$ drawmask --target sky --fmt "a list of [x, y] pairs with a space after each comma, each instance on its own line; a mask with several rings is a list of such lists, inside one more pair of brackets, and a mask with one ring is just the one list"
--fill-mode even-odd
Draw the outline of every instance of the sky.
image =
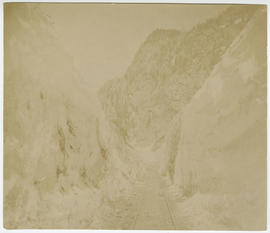
[[209, 18], [216, 15], [227, 7], [226, 5], [221, 5], [161, 4], [82, 4], [71, 4], [43, 3], [41, 8], [51, 19], [54, 23], [54, 30], [58, 39], [63, 46], [73, 58], [81, 73], [91, 83], [91, 77], [98, 78], [99, 82], [95, 82], [95, 86], [90, 87], [95, 91], [99, 89], [106, 81], [115, 77], [119, 77], [123, 76], [139, 47], [150, 33], [157, 28], [162, 29], [174, 29], [187, 30]]

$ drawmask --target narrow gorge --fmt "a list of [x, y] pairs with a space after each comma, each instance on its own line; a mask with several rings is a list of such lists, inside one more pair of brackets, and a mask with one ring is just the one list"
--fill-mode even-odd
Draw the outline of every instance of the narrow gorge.
[[131, 63], [122, 77], [112, 77], [96, 93], [91, 91], [91, 81], [99, 78], [83, 74], [58, 39], [53, 22], [37, 4], [5, 4], [4, 45], [4, 227], [8, 229], [76, 229], [187, 230], [262, 230], [266, 229], [267, 99], [267, 16], [266, 7], [261, 5], [230, 5], [220, 13], [197, 24], [189, 30], [167, 29], [157, 29], [150, 33], [138, 49]]

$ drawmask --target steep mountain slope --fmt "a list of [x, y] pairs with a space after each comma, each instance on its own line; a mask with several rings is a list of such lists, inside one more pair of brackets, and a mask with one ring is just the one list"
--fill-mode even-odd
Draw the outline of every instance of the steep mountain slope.
[[267, 85], [266, 74], [267, 69], [266, 46], [266, 11], [263, 9], [256, 12], [248, 24], [222, 57], [203, 86], [196, 94], [186, 108], [182, 116], [178, 117], [177, 121], [181, 122], [179, 129], [179, 144], [173, 145], [177, 148], [174, 179], [178, 189], [182, 192], [183, 198], [179, 205], [178, 213], [180, 219], [189, 219], [188, 225], [190, 229], [213, 229], [260, 230], [265, 229], [266, 223], [266, 129], [267, 115], [266, 92]]
[[[147, 229], [204, 229], [243, 230], [264, 229], [266, 220], [266, 12], [263, 6], [232, 6], [218, 16], [203, 23], [186, 32], [175, 30], [157, 30], [151, 33], [138, 51], [124, 77], [116, 78], [105, 84], [99, 93], [101, 107], [96, 104], [96, 97], [90, 90], [86, 80], [74, 66], [72, 58], [64, 50], [55, 35], [52, 24], [36, 4], [10, 4], [5, 5], [4, 133], [4, 227], [9, 228], [36, 228]], [[163, 178], [158, 171], [161, 166]]]
[[88, 228], [95, 220], [95, 211], [104, 200], [111, 199], [127, 189], [135, 175], [133, 171], [137, 163], [130, 158], [121, 156], [125, 152], [125, 148], [118, 139], [117, 133], [110, 130], [99, 109], [93, 104], [95, 100], [84, 79], [74, 66], [72, 58], [65, 51], [54, 35], [52, 23], [40, 9], [38, 4], [11, 4], [5, 5], [5, 46], [4, 57], [5, 63], [4, 78], [4, 178], [4, 224], [6, 228]]
[[157, 140], [161, 140], [166, 135], [168, 122], [170, 122], [177, 113], [181, 112], [185, 105], [202, 85], [212, 70], [231, 43], [245, 26], [256, 10], [255, 6], [238, 6], [236, 5], [229, 8], [217, 17], [209, 20], [195, 27], [190, 32], [185, 32], [174, 30], [157, 30], [150, 34], [135, 56], [124, 77], [113, 80], [105, 85], [101, 93], [101, 97], [106, 114], [110, 120], [116, 124], [126, 141], [132, 140], [141, 145], [149, 145]]

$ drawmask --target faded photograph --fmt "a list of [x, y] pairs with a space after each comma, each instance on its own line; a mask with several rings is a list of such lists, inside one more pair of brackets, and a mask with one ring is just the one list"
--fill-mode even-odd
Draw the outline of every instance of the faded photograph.
[[160, 230], [266, 230], [267, 200], [266, 190], [267, 170], [267, 11], [266, 5], [157, 4], [29, 3], [4, 3], [4, 166], [3, 221], [5, 229], [103, 229]]

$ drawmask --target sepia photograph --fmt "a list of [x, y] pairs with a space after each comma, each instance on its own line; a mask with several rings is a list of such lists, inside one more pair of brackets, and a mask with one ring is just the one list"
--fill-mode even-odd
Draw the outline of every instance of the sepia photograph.
[[3, 83], [3, 228], [8, 229], [70, 229], [129, 230], [204, 230], [243, 231], [266, 230], [267, 224], [267, 4], [195, 4], [173, 3], [107, 3], [5, 2], [3, 6], [4, 72]]

